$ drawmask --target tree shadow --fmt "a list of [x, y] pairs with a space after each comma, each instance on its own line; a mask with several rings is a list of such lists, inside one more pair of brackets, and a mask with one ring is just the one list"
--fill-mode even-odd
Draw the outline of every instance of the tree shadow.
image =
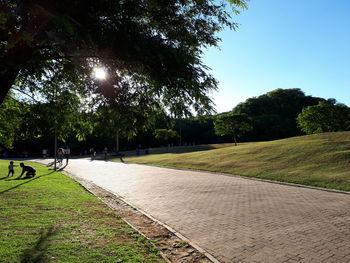
[[45, 254], [49, 246], [48, 239], [56, 234], [57, 234], [57, 229], [56, 229], [52, 226], [46, 230], [42, 230], [38, 239], [34, 245], [34, 246], [25, 250], [21, 256], [21, 263], [41, 263], [48, 262], [50, 261]]
[[45, 166], [49, 166], [47, 167], [52, 166], [53, 166], [55, 162], [56, 161], [54, 161], [49, 163]]
[[3, 177], [1, 177], [0, 180], [4, 180], [9, 178], [11, 177], [5, 176]]
[[[66, 168], [68, 164], [67, 162], [64, 166], [62, 165], [57, 165], [56, 167], [56, 171], [61, 171], [65, 169], [63, 168]], [[46, 165], [47, 167], [51, 167], [54, 166], [55, 162], [53, 162], [55, 161], [51, 162]], [[50, 170], [54, 170], [54, 168], [50, 168], [52, 169], [48, 169]], [[56, 164], [59, 164], [59, 162], [56, 162]]]
[[58, 169], [55, 170], [57, 171], [63, 171], [64, 169], [68, 164], [66, 164]]
[[[12, 187], [0, 192], [0, 194], [2, 194], [14, 189], [15, 189], [23, 185], [38, 179], [44, 176], [50, 175], [51, 174], [55, 172], [56, 171], [52, 171], [52, 172], [45, 174], [32, 178], [31, 179], [25, 177], [23, 178], [17, 178], [8, 180], [6, 181], [22, 180], [27, 180], [27, 181], [24, 182]], [[28, 180], [26, 179], [30, 179]]]

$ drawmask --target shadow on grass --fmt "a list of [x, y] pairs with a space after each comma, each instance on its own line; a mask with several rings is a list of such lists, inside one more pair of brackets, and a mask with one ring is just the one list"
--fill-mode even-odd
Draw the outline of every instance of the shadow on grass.
[[23, 185], [38, 179], [45, 176], [49, 175], [55, 172], [56, 171], [52, 171], [52, 172], [45, 174], [32, 178], [28, 180], [29, 179], [25, 177], [23, 178], [8, 180], [7, 181], [21, 180], [27, 180], [24, 182], [10, 188], [0, 192], [0, 194], [2, 194], [14, 189], [15, 189]]
[[57, 229], [56, 229], [52, 226], [45, 231], [41, 231], [40, 235], [34, 246], [25, 250], [21, 256], [21, 263], [41, 263], [48, 262], [50, 261], [45, 254], [49, 246], [48, 239], [56, 234], [57, 234]]
[[3, 177], [1, 177], [0, 180], [2, 180], [10, 178], [11, 177], [5, 176]]

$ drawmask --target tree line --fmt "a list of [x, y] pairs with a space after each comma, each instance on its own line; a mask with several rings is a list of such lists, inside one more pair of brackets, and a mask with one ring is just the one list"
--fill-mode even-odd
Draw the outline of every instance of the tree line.
[[86, 111], [87, 103], [86, 98], [79, 96], [70, 89], [55, 89], [53, 84], [50, 88], [46, 88], [47, 96], [44, 102], [31, 103], [9, 96], [1, 106], [0, 117], [0, 148], [9, 150], [14, 147], [18, 151], [31, 151], [32, 155], [40, 153], [42, 147], [52, 148], [53, 137], [57, 136], [60, 144], [69, 144], [75, 154], [83, 153], [91, 147], [103, 149], [105, 146], [116, 151], [135, 149], [139, 144], [144, 148], [173, 145], [185, 145], [230, 142], [259, 141], [271, 140], [315, 133], [350, 130], [350, 109], [345, 105], [336, 103], [334, 99], [325, 99], [306, 95], [299, 89], [277, 89], [257, 97], [250, 98], [234, 107], [232, 111], [224, 113], [187, 118], [175, 118], [165, 111], [155, 108], [125, 107], [100, 104]]
[[220, 115], [214, 120], [214, 127], [217, 133], [221, 135], [231, 135], [236, 142], [236, 136], [240, 136], [242, 141], [261, 141], [278, 139], [307, 134], [350, 130], [350, 109], [345, 105], [336, 103], [334, 99], [325, 99], [311, 96], [307, 96], [299, 89], [277, 89], [260, 96], [248, 99], [244, 102], [237, 105], [231, 112]]

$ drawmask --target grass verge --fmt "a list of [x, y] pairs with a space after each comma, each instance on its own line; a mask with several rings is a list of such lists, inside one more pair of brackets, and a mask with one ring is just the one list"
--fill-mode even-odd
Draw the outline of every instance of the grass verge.
[[30, 179], [14, 180], [20, 173], [19, 167], [16, 171], [15, 177], [6, 178], [8, 161], [0, 161], [0, 262], [71, 262], [82, 262], [86, 263], [93, 262], [164, 262], [159, 254], [145, 238], [137, 234], [110, 209], [98, 199], [89, 193], [76, 182], [67, 176], [37, 164], [32, 164], [37, 170], [37, 176]]
[[204, 151], [188, 153], [180, 153], [154, 154], [146, 156], [124, 158], [126, 162], [157, 165], [180, 168], [185, 168], [219, 172], [271, 180], [280, 181], [346, 191], [350, 191], [350, 132], [338, 132], [336, 133], [327, 133], [305, 136], [295, 137], [286, 139], [267, 142], [246, 143], [234, 146]]

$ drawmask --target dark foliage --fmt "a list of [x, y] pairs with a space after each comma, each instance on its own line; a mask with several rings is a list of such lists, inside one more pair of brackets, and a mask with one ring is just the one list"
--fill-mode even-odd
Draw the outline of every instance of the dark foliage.
[[[190, 114], [190, 107], [201, 114], [212, 110], [212, 102], [207, 95], [208, 91], [216, 88], [217, 82], [207, 71], [207, 67], [201, 62], [202, 46], [216, 46], [219, 40], [216, 34], [224, 27], [235, 27], [227, 8], [228, 1], [189, 1], [177, 0], [173, 1], [155, 0], [80, 0], [73, 1], [63, 0], [7, 0], [0, 2], [0, 104], [13, 84], [19, 85], [21, 89], [27, 80], [39, 81], [53, 65], [59, 63], [68, 78], [74, 75], [90, 90], [103, 95], [105, 101], [120, 104], [138, 104], [146, 106], [157, 102], [175, 114]], [[106, 81], [98, 83], [91, 76], [92, 66], [104, 65], [110, 74]], [[231, 0], [233, 12], [238, 12], [236, 8], [245, 8], [245, 0]]]
[[321, 101], [325, 101], [324, 99], [305, 95], [300, 89], [277, 89], [261, 96], [247, 99], [245, 102], [241, 103], [234, 108], [232, 112], [239, 113], [244, 113], [253, 119], [253, 130], [246, 135], [245, 139], [250, 141], [269, 140], [289, 137], [303, 134], [299, 128], [298, 128], [295, 120], [299, 113], [301, 113], [303, 109], [309, 106], [318, 104]]

